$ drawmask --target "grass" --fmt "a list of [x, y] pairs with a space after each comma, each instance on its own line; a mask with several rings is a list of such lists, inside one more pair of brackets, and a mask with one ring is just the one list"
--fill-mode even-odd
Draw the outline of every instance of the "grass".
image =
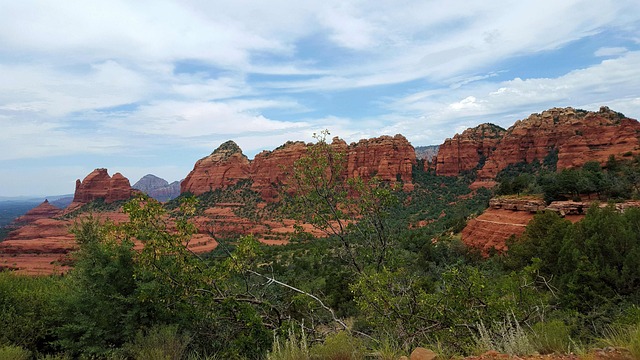
[[501, 321], [495, 322], [491, 328], [487, 328], [483, 322], [478, 323], [478, 336], [475, 337], [476, 349], [477, 352], [484, 352], [490, 350], [494, 350], [504, 354], [527, 355], [535, 353], [535, 349], [526, 331], [520, 325], [513, 314], [509, 314]]
[[604, 332], [604, 337], [599, 341], [604, 345], [627, 350], [634, 359], [640, 359], [640, 323], [632, 325], [621, 325], [608, 327]]
[[22, 348], [18, 346], [4, 346], [0, 348], [0, 359], [7, 360], [26, 360], [30, 359], [31, 352]]

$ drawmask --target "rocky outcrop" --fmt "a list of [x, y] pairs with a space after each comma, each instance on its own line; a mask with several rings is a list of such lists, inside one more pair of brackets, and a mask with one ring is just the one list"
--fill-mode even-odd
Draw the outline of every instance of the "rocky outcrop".
[[223, 188], [237, 183], [241, 180], [250, 179], [250, 161], [242, 152], [236, 143], [232, 141], [227, 141], [221, 145], [212, 153], [208, 156], [197, 161], [193, 169], [182, 182], [181, 187], [181, 193], [190, 193], [197, 195], [220, 188]]
[[531, 115], [526, 119], [518, 121], [504, 133], [486, 124], [467, 130], [451, 139], [447, 139], [438, 152], [436, 170], [438, 175], [457, 175], [466, 170], [478, 167], [478, 180], [493, 180], [500, 171], [509, 165], [521, 162], [543, 161], [553, 151], [557, 152], [557, 169], [563, 169], [581, 166], [588, 161], [597, 161], [604, 164], [610, 156], [634, 155], [640, 153], [640, 123], [606, 107], [601, 107], [597, 113], [569, 108], [555, 108]]
[[99, 199], [103, 199], [107, 204], [115, 201], [129, 199], [133, 194], [133, 190], [130, 185], [129, 180], [120, 173], [116, 173], [112, 177], [108, 174], [107, 169], [101, 168], [93, 171], [80, 182], [79, 178], [76, 182], [76, 188], [73, 201], [75, 203], [87, 203]]
[[56, 216], [61, 213], [61, 209], [53, 205], [46, 199], [43, 202], [23, 215], [15, 219], [13, 223], [19, 224], [23, 224], [35, 222], [36, 220], [48, 218], [52, 218]]
[[598, 112], [590, 112], [568, 108], [555, 108], [545, 111], [540, 114], [533, 114], [524, 120], [518, 121], [508, 130], [478, 174], [479, 179], [493, 179], [503, 169], [510, 164], [521, 162], [543, 161], [552, 150], [557, 151], [557, 168], [562, 169], [580, 166], [589, 161], [598, 161], [604, 164], [610, 156], [620, 156], [625, 153], [636, 154], [640, 152], [640, 142], [638, 136], [640, 125], [636, 120], [630, 119], [603, 106]]
[[[557, 212], [561, 216], [573, 222], [580, 221], [595, 202], [584, 201], [580, 202], [570, 201], [554, 201], [547, 206], [543, 200], [532, 197], [516, 198], [510, 196], [490, 199], [489, 208], [476, 218], [470, 219], [461, 234], [461, 238], [464, 243], [479, 250], [485, 255], [494, 250], [503, 251], [507, 250], [506, 240], [513, 236], [519, 237], [524, 231], [526, 226], [536, 213], [544, 210]], [[629, 208], [640, 207], [640, 201], [628, 201], [614, 204], [617, 211], [624, 211]], [[605, 203], [597, 203], [602, 207], [609, 206]]]
[[256, 155], [249, 167], [249, 171], [250, 177], [253, 181], [252, 190], [259, 192], [264, 200], [273, 201], [278, 198], [278, 187], [282, 184], [288, 184], [290, 172], [295, 162], [305, 155], [307, 150], [307, 144], [298, 140], [297, 142], [288, 142], [273, 151], [264, 151]]
[[481, 166], [484, 162], [492, 153], [502, 138], [505, 132], [504, 129], [496, 125], [486, 123], [473, 128], [467, 129], [461, 134], [457, 134], [452, 138], [448, 139], [439, 147], [438, 154], [436, 158], [436, 174], [446, 176], [456, 176], [465, 171], [469, 171]]
[[[371, 179], [374, 175], [383, 181], [393, 182], [400, 180], [406, 184], [412, 184], [412, 167], [416, 162], [415, 151], [413, 147], [403, 135], [395, 135], [394, 137], [386, 136], [365, 140], [361, 140], [357, 143], [350, 144], [347, 148], [348, 159], [347, 164], [348, 177], [359, 177], [365, 180]], [[334, 145], [338, 141], [334, 138]]]
[[[181, 184], [181, 193], [189, 192], [196, 195], [235, 184], [243, 180], [252, 180], [252, 190], [259, 192], [264, 200], [271, 201], [278, 199], [278, 184], [287, 184], [294, 162], [306, 154], [309, 145], [302, 142], [289, 142], [274, 150], [260, 152], [251, 162], [232, 140], [223, 144], [210, 155], [197, 161], [193, 169]], [[414, 148], [401, 134], [393, 137], [387, 136], [364, 140], [347, 145], [342, 139], [334, 138], [331, 144], [336, 150], [344, 152], [347, 156], [346, 167], [347, 177], [358, 176], [366, 180], [376, 176], [383, 181], [394, 182], [401, 181], [409, 186], [412, 182], [412, 167], [416, 161]]]
[[176, 198], [180, 193], [180, 182], [176, 181], [169, 183], [163, 179], [151, 174], [147, 174], [134, 184], [132, 188], [139, 190], [153, 198], [159, 201], [167, 201]]

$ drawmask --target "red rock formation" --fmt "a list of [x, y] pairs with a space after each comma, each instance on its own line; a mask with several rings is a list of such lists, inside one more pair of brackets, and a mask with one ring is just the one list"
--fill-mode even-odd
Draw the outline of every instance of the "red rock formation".
[[347, 169], [349, 177], [360, 177], [367, 180], [376, 175], [380, 180], [393, 182], [400, 180], [406, 183], [412, 183], [412, 167], [416, 162], [415, 152], [413, 147], [404, 136], [398, 134], [393, 137], [387, 136], [383, 136], [366, 140], [361, 140], [357, 143], [352, 143], [347, 149], [348, 156]]
[[[554, 108], [518, 121], [505, 132], [489, 124], [483, 124], [446, 140], [439, 150], [437, 158], [436, 171], [438, 175], [454, 176], [479, 166], [478, 179], [486, 181], [493, 180], [500, 171], [509, 165], [521, 162], [543, 161], [554, 148], [558, 153], [557, 169], [561, 169], [581, 166], [588, 161], [598, 161], [603, 164], [607, 161], [610, 155], [619, 156], [626, 153], [635, 155], [640, 153], [640, 123], [602, 106], [598, 112], [590, 112], [569, 108]], [[482, 158], [486, 158], [485, 164], [480, 163]]]
[[253, 181], [252, 190], [257, 191], [261, 194], [262, 198], [268, 201], [276, 200], [278, 196], [278, 188], [279, 184], [287, 184], [291, 170], [295, 162], [305, 155], [307, 150], [307, 145], [303, 142], [299, 141], [297, 142], [288, 142], [273, 151], [264, 151], [256, 155], [253, 161], [251, 161], [251, 177]]
[[[181, 193], [189, 192], [196, 195], [235, 184], [242, 180], [248, 179], [253, 181], [252, 189], [259, 192], [266, 201], [274, 201], [277, 197], [277, 184], [286, 183], [294, 163], [306, 153], [308, 145], [302, 142], [289, 142], [272, 151], [265, 151], [257, 155], [253, 161], [248, 160], [234, 142], [230, 141], [223, 144], [210, 155], [197, 161], [193, 169], [181, 184]], [[416, 162], [415, 153], [410, 143], [401, 134], [393, 137], [387, 136], [365, 140], [348, 145], [338, 138], [334, 138], [331, 146], [347, 154], [346, 172], [349, 177], [360, 176], [366, 181], [375, 175], [383, 181], [395, 182], [400, 180], [407, 184], [412, 183], [412, 167]]]
[[193, 169], [181, 183], [181, 193], [189, 192], [195, 195], [236, 184], [239, 180], [249, 179], [250, 162], [234, 141], [227, 141], [221, 145], [210, 155], [197, 161]]
[[[547, 210], [556, 212], [563, 217], [573, 222], [583, 219], [588, 209], [592, 206], [593, 202], [556, 201], [546, 206], [542, 199], [528, 198], [495, 198], [490, 200], [490, 207], [477, 218], [469, 220], [460, 237], [464, 243], [479, 250], [486, 255], [493, 249], [503, 251], [507, 249], [506, 241], [509, 237], [522, 235], [526, 226], [538, 211]], [[640, 201], [628, 201], [615, 204], [616, 211], [622, 211], [632, 207], [640, 207]], [[601, 208], [609, 205], [605, 203], [600, 203]]]
[[436, 174], [446, 176], [456, 176], [462, 172], [472, 170], [478, 166], [482, 159], [489, 157], [504, 134], [505, 130], [498, 126], [486, 123], [473, 128], [467, 129], [461, 134], [456, 134], [452, 139], [447, 139], [439, 148], [438, 154], [436, 158]]
[[589, 161], [598, 161], [604, 164], [610, 155], [619, 156], [625, 153], [640, 154], [640, 142], [638, 136], [640, 132], [640, 122], [625, 117], [621, 114], [613, 111], [606, 107], [602, 107], [598, 112], [588, 112], [571, 108], [555, 108], [545, 111], [540, 114], [533, 114], [525, 120], [518, 121], [511, 127], [507, 131], [485, 163], [482, 169], [478, 171], [478, 179], [493, 179], [503, 169], [508, 165], [520, 162], [531, 162], [536, 159], [542, 161], [555, 148], [558, 152], [558, 159], [557, 168], [562, 169], [580, 166]]
[[20, 224], [31, 223], [35, 221], [40, 219], [51, 218], [56, 216], [61, 213], [62, 210], [50, 204], [46, 198], [45, 201], [34, 208], [30, 210], [22, 216], [19, 217], [14, 220], [15, 223]]
[[115, 201], [128, 199], [132, 196], [133, 192], [128, 179], [119, 173], [114, 174], [113, 177], [109, 176], [107, 169], [96, 169], [86, 176], [83, 181], [77, 180], [73, 203], [88, 203], [97, 199], [103, 199], [107, 204]]

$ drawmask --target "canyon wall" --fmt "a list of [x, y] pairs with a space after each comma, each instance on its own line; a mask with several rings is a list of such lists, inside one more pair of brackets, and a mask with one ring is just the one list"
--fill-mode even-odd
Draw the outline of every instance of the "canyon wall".
[[[210, 191], [236, 184], [243, 180], [252, 180], [252, 190], [259, 192], [265, 201], [277, 201], [279, 184], [287, 184], [294, 162], [305, 155], [310, 144], [302, 142], [288, 142], [273, 151], [264, 151], [256, 155], [255, 160], [249, 160], [232, 140], [223, 144], [210, 155], [197, 161], [193, 169], [181, 184], [181, 192], [197, 195]], [[410, 189], [412, 180], [412, 167], [416, 162], [415, 152], [412, 146], [403, 135], [384, 136], [349, 144], [335, 137], [330, 145], [336, 150], [345, 153], [347, 157], [346, 170], [348, 178], [358, 176], [366, 180], [376, 176], [383, 181], [394, 182], [401, 181]]]
[[526, 119], [518, 121], [504, 132], [494, 129], [488, 128], [486, 123], [447, 140], [440, 148], [437, 157], [436, 173], [440, 175], [453, 176], [477, 167], [479, 180], [492, 180], [503, 169], [509, 165], [521, 162], [543, 161], [553, 150], [557, 151], [557, 168], [561, 169], [581, 166], [588, 161], [597, 161], [604, 164], [611, 155], [616, 156], [640, 154], [640, 123], [606, 107], [601, 107], [597, 113], [569, 108], [555, 108], [531, 115]]
[[485, 123], [473, 128], [467, 129], [461, 134], [456, 134], [453, 138], [447, 139], [439, 148], [438, 154], [436, 158], [436, 174], [446, 176], [456, 176], [463, 172], [473, 170], [480, 166], [489, 157], [504, 134], [506, 130], [496, 125]]

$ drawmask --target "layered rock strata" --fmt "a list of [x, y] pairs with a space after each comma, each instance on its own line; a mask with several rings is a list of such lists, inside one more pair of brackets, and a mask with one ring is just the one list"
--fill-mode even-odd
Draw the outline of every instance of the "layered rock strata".
[[[252, 190], [259, 192], [264, 200], [273, 201], [277, 199], [277, 185], [286, 184], [292, 170], [293, 163], [305, 155], [310, 145], [303, 142], [289, 142], [272, 151], [264, 151], [256, 156], [254, 160], [249, 160], [232, 140], [223, 144], [210, 155], [197, 161], [193, 169], [183, 181], [181, 187], [182, 194], [187, 192], [197, 195], [217, 189], [234, 185], [243, 180], [252, 180]], [[412, 181], [412, 167], [416, 162], [415, 152], [411, 144], [401, 135], [392, 136], [384, 136], [349, 144], [337, 138], [333, 139], [331, 146], [338, 151], [344, 152], [347, 156], [346, 167], [347, 177], [359, 176], [366, 181], [376, 175], [380, 180], [394, 183], [400, 180], [410, 188]]]
[[466, 131], [447, 140], [439, 149], [436, 170], [437, 174], [451, 176], [478, 167], [478, 180], [493, 180], [500, 171], [509, 165], [521, 162], [543, 161], [553, 151], [557, 152], [557, 169], [563, 169], [581, 166], [588, 161], [597, 161], [604, 164], [610, 156], [635, 155], [640, 153], [640, 123], [606, 107], [602, 107], [596, 113], [568, 108], [555, 108], [531, 115], [526, 119], [518, 121], [505, 132], [494, 131], [485, 136], [486, 131], [478, 131], [484, 127], [487, 131], [487, 124]]
[[[563, 217], [573, 222], [581, 220], [586, 214], [588, 210], [595, 202], [555, 201], [546, 206], [542, 199], [530, 198], [508, 198], [491, 198], [489, 208], [476, 218], [470, 219], [461, 234], [461, 238], [464, 243], [479, 250], [485, 255], [494, 249], [500, 251], [507, 251], [506, 240], [512, 236], [521, 236], [526, 226], [533, 218], [537, 212], [545, 210], [556, 212]], [[623, 211], [632, 207], [640, 207], [640, 201], [628, 201], [615, 204], [616, 211]], [[605, 203], [598, 203], [602, 208], [609, 205]]]
[[446, 176], [456, 176], [463, 172], [473, 170], [480, 166], [491, 154], [505, 133], [504, 129], [496, 125], [486, 123], [473, 128], [467, 129], [461, 134], [456, 134], [453, 138], [447, 139], [439, 148], [436, 158], [436, 174]]
[[115, 201], [128, 199], [133, 195], [133, 190], [130, 185], [129, 180], [120, 173], [115, 173], [112, 177], [108, 174], [107, 169], [101, 168], [94, 170], [81, 181], [76, 179], [76, 186], [73, 203], [87, 203], [99, 199], [103, 199], [107, 204]]

